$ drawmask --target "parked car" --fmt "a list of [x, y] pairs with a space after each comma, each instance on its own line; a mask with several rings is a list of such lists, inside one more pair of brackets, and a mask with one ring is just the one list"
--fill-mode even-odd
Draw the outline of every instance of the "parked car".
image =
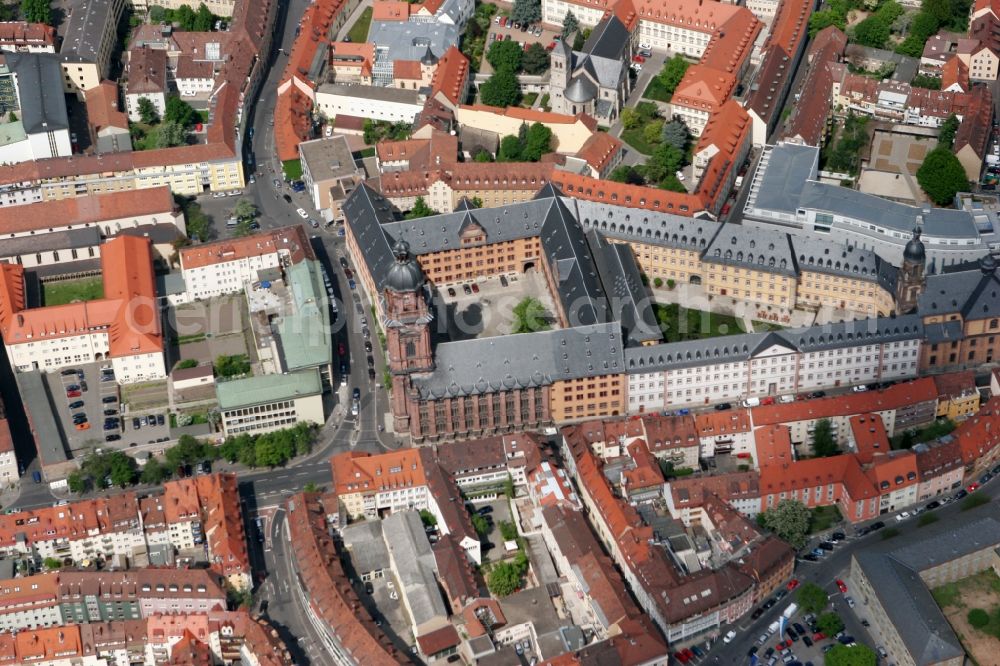
[[339, 259], [339, 263], [342, 268], [344, 269], [348, 268], [349, 265], [347, 260], [345, 257], [341, 256]]
[[141, 423], [139, 418], [133, 418], [132, 421], [132, 425], [134, 430], [139, 430], [141, 426]]
[[70, 409], [76, 409], [83, 408], [85, 405], [84, 401], [80, 400], [72, 402], [68, 405], [69, 410]]
[[60, 373], [61, 376], [66, 376], [75, 375], [78, 371], [74, 368], [69, 368], [62, 370]]
[[718, 411], [723, 411], [732, 409], [732, 404], [727, 402], [721, 403], [715, 405], [714, 409]]
[[841, 593], [846, 593], [848, 588], [847, 587], [843, 580], [840, 579], [836, 579], [835, 582], [837, 586]]
[[846, 539], [846, 533], [837, 531], [831, 534], [830, 539], [835, 542], [838, 542]]
[[932, 510], [940, 507], [941, 506], [940, 502], [935, 500], [926, 505], [925, 510]]
[[797, 588], [800, 582], [796, 579], [792, 579], [787, 583], [786, 588], [789, 592]]
[[472, 292], [472, 290], [469, 284], [464, 284], [462, 285], [463, 291], [466, 295], [470, 295]]
[[447, 290], [449, 297], [455, 297], [457, 294], [454, 288], [452, 287], [448, 287]]
[[852, 387], [852, 391], [856, 393], [868, 392], [868, 386], [866, 385], [855, 385], [857, 386]]

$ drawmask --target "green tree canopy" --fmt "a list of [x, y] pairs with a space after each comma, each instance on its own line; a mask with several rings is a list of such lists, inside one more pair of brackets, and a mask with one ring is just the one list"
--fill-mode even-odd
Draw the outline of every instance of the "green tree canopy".
[[540, 0], [515, 0], [511, 13], [511, 17], [514, 21], [523, 25], [530, 25], [539, 22], [542, 16]]
[[146, 97], [140, 97], [138, 101], [138, 110], [141, 122], [147, 125], [152, 125], [158, 123], [160, 119], [159, 113], [151, 100]]
[[483, 104], [500, 107], [516, 106], [520, 102], [521, 96], [520, 86], [514, 72], [506, 68], [497, 71], [486, 81], [480, 87], [480, 98]]
[[413, 208], [405, 215], [405, 219], [417, 219], [438, 214], [437, 212], [429, 207], [422, 196], [418, 196], [415, 201]]
[[514, 322], [512, 333], [516, 334], [534, 332], [548, 330], [550, 327], [548, 320], [549, 315], [542, 303], [533, 297], [526, 297], [513, 308]]
[[874, 48], [883, 48], [890, 35], [890, 26], [882, 17], [873, 14], [863, 20], [853, 27], [854, 38], [857, 43]]
[[810, 515], [809, 509], [797, 500], [782, 500], [774, 507], [762, 513], [761, 517], [764, 525], [778, 536], [796, 548], [800, 548], [804, 545], [808, 531]]
[[61, 568], [62, 565], [62, 561], [56, 558], [50, 557], [46, 557], [43, 561], [43, 566], [48, 570], [53, 570]]
[[568, 11], [564, 17], [561, 35], [563, 39], [566, 39], [567, 37], [578, 29], [579, 25], [578, 21], [572, 11]]
[[538, 122], [534, 122], [530, 127], [527, 132], [524, 145], [521, 156], [523, 160], [535, 162], [539, 160], [542, 155], [552, 152], [552, 131], [549, 127]]
[[173, 122], [187, 129], [193, 126], [200, 121], [200, 117], [196, 111], [185, 101], [176, 95], [171, 95], [167, 97], [164, 115], [164, 121], [169, 122]]
[[691, 138], [688, 129], [683, 121], [679, 120], [674, 120], [663, 125], [661, 137], [662, 142], [673, 146], [681, 151], [685, 151]]
[[159, 485], [171, 477], [171, 470], [160, 462], [155, 458], [151, 457], [146, 463], [141, 472], [140, 477], [141, 483], [149, 485]]
[[187, 143], [187, 130], [181, 125], [174, 122], [163, 122], [154, 129], [154, 143], [156, 148], [168, 148], [183, 145]]
[[970, 625], [975, 628], [980, 629], [987, 626], [989, 624], [990, 618], [988, 612], [979, 608], [973, 608], [967, 612], [967, 619]]
[[495, 595], [501, 597], [508, 596], [519, 588], [521, 581], [521, 577], [517, 569], [512, 563], [502, 562], [493, 566], [490, 570], [487, 581], [490, 591]]
[[869, 647], [862, 644], [856, 644], [852, 646], [846, 646], [838, 643], [825, 654], [825, 666], [876, 666], [877, 660], [877, 654]]
[[215, 373], [218, 377], [229, 378], [247, 374], [251, 371], [251, 365], [248, 357], [244, 354], [238, 354], [234, 355], [221, 355], [216, 357], [214, 365]]
[[216, 18], [204, 3], [200, 3], [194, 17], [193, 26], [193, 31], [200, 32], [208, 32], [212, 30]]
[[507, 69], [515, 73], [521, 70], [524, 51], [517, 41], [497, 40], [492, 43], [489, 48], [487, 54], [486, 59], [495, 70]]
[[31, 23], [42, 23], [50, 26], [52, 22], [52, 17], [50, 5], [50, 0], [21, 0], [21, 15], [24, 20]]
[[657, 76], [661, 85], [668, 93], [673, 93], [681, 81], [688, 68], [691, 64], [679, 54], [676, 54], [665, 63], [662, 70]]
[[813, 452], [816, 457], [829, 457], [839, 454], [840, 450], [835, 437], [833, 433], [832, 424], [829, 419], [824, 418], [817, 420], [812, 439]]
[[255, 219], [258, 213], [257, 208], [250, 200], [241, 198], [234, 208], [233, 215], [239, 219]]
[[841, 631], [843, 631], [845, 625], [839, 615], [833, 612], [825, 612], [817, 616], [817, 628], [823, 633], [828, 636], [834, 636]]
[[939, 131], [938, 140], [938, 145], [951, 150], [953, 146], [955, 137], [960, 123], [956, 115], [952, 114], [942, 123]]
[[522, 143], [519, 137], [514, 135], [507, 135], [501, 139], [498, 153], [497, 160], [501, 162], [514, 162], [521, 161]]
[[956, 193], [967, 190], [969, 186], [964, 169], [961, 163], [949, 149], [939, 146], [927, 154], [917, 173], [917, 180], [923, 190], [936, 204], [945, 205], [952, 203]]
[[522, 68], [526, 74], [534, 75], [538, 75], [542, 74], [549, 69], [550, 65], [549, 54], [541, 43], [535, 42], [530, 45], [524, 51], [522, 59]]
[[626, 183], [636, 185], [641, 185], [645, 184], [645, 180], [641, 172], [635, 166], [627, 165], [619, 165], [609, 174], [608, 179], [614, 182]]
[[818, 613], [827, 607], [828, 601], [828, 595], [824, 589], [812, 582], [807, 582], [800, 586], [796, 594], [797, 601], [804, 613]]
[[485, 517], [477, 513], [473, 513], [471, 517], [471, 523], [478, 535], [482, 538], [489, 534], [490, 530], [490, 527], [489, 523]]

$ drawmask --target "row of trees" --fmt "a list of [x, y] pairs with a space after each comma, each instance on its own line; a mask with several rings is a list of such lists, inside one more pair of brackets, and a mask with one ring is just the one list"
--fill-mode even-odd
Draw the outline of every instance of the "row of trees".
[[904, 12], [903, 7], [894, 0], [884, 0], [876, 10], [852, 28], [853, 40], [862, 45], [874, 48], [884, 48], [888, 42], [894, 23]]
[[176, 9], [168, 9], [161, 6], [150, 6], [149, 11], [149, 18], [152, 23], [168, 23], [176, 25], [183, 31], [208, 32], [212, 30], [217, 19], [204, 3], [200, 3], [196, 11], [189, 5], [185, 4]]
[[526, 48], [522, 48], [516, 41], [498, 39], [491, 44], [485, 57], [495, 71], [508, 70], [517, 73], [522, 72], [533, 75], [543, 74], [549, 67], [549, 54], [540, 43], [533, 43]]
[[[525, 122], [520, 126], [518, 134], [505, 136], [501, 139], [497, 156], [497, 162], [538, 162], [544, 154], [552, 153], [552, 132], [550, 128], [536, 121], [529, 127]], [[476, 155], [476, 161], [490, 161], [489, 154], [483, 151]]]

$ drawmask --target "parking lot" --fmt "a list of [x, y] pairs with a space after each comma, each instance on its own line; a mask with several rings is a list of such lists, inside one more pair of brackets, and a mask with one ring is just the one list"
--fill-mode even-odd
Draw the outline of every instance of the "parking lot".
[[499, 528], [501, 522], [512, 521], [509, 505], [504, 496], [489, 502], [474, 502], [473, 506], [490, 522], [491, 530], [482, 545], [484, 558], [491, 561], [500, 561], [505, 558], [504, 541]]
[[[57, 372], [47, 373], [43, 376], [48, 385], [56, 418], [64, 433], [69, 450], [74, 453], [104, 445], [107, 436], [120, 435], [121, 431], [119, 415], [119, 388], [112, 375], [105, 381], [101, 381], [103, 367], [110, 369], [110, 364], [98, 362], [83, 364]], [[106, 419], [113, 419], [113, 427], [103, 428]]]
[[358, 581], [358, 595], [376, 623], [387, 635], [395, 637], [412, 650], [413, 646], [412, 622], [401, 601], [399, 584], [391, 570], [387, 570], [385, 576], [363, 584]]

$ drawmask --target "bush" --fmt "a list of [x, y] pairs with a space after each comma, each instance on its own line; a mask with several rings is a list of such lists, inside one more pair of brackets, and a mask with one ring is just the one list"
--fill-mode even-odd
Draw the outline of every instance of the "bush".
[[656, 288], [660, 288], [662, 287], [664, 282], [663, 282], [662, 278], [658, 277], [654, 278], [653, 283]]
[[967, 615], [967, 619], [970, 625], [977, 629], [981, 629], [987, 626], [990, 620], [989, 615], [984, 609], [974, 608], [969, 611]]
[[198, 361], [195, 359], [185, 359], [180, 361], [179, 361], [175, 367], [175, 369], [188, 369], [193, 368], [198, 366]]
[[515, 541], [518, 537], [518, 533], [515, 525], [510, 521], [501, 521], [498, 526], [502, 537], [505, 541]]

